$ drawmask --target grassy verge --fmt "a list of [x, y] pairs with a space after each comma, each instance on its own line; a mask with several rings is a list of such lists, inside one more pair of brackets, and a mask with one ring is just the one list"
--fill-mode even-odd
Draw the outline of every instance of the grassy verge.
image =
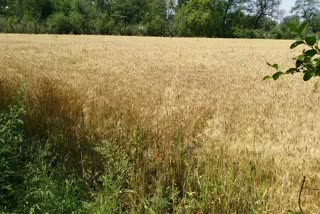
[[[9, 213], [120, 213], [130, 212], [139, 213], [263, 213], [268, 211], [268, 187], [274, 178], [263, 170], [259, 170], [256, 162], [249, 160], [235, 160], [226, 147], [216, 143], [207, 153], [202, 148], [203, 142], [189, 142], [181, 129], [177, 129], [165, 151], [157, 148], [157, 136], [147, 130], [137, 127], [127, 132], [125, 137], [116, 135], [111, 138], [100, 141], [96, 138], [85, 136], [77, 138], [65, 134], [57, 125], [49, 135], [29, 135], [26, 128], [27, 113], [23, 93], [20, 93], [14, 104], [1, 113], [0, 124], [0, 139], [1, 175], [0, 182], [0, 212]], [[162, 154], [153, 155], [154, 151]], [[251, 158], [256, 154], [250, 154]]]

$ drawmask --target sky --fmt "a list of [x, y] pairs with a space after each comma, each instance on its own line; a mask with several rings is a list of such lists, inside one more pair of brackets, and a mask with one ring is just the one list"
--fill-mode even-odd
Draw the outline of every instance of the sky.
[[295, 0], [282, 0], [281, 3], [280, 9], [282, 9], [286, 11], [286, 15], [288, 15], [291, 9], [295, 2]]

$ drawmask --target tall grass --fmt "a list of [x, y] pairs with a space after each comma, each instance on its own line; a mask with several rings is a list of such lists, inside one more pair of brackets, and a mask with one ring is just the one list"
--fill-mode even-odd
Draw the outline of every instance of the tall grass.
[[[29, 170], [17, 171], [22, 180], [21, 188], [26, 192], [17, 194], [25, 205], [11, 204], [10, 210], [18, 211], [68, 213], [73, 212], [108, 213], [284, 213], [289, 209], [297, 209], [299, 181], [303, 173], [309, 177], [309, 186], [318, 187], [317, 147], [318, 131], [316, 104], [319, 98], [315, 83], [302, 84], [293, 79], [286, 83], [260, 83], [266, 71], [265, 55], [278, 45], [287, 47], [287, 42], [269, 41], [245, 41], [252, 46], [245, 46], [243, 40], [171, 39], [112, 37], [34, 36], [0, 35], [6, 43], [0, 57], [3, 68], [0, 72], [0, 104], [5, 116], [13, 113], [8, 106], [14, 106], [16, 93], [21, 85], [27, 83], [24, 99], [23, 125], [21, 135], [26, 149], [16, 151], [27, 155], [28, 165], [15, 164]], [[306, 210], [316, 213], [320, 206], [315, 192], [305, 191], [303, 204]], [[274, 56], [285, 64], [291, 53], [281, 51]], [[304, 89], [292, 93], [292, 88]], [[8, 206], [3, 206], [6, 213], [10, 211]], [[256, 70], [250, 70], [247, 62]]]
[[[1, 171], [5, 173], [1, 177], [1, 212], [23, 212], [36, 213], [40, 212], [69, 213], [75, 212], [104, 213], [140, 212], [165, 213], [169, 212], [180, 213], [213, 213], [238, 212], [245, 213], [253, 211], [266, 212], [265, 193], [251, 189], [257, 176], [252, 174], [252, 168], [243, 175], [237, 176], [238, 166], [229, 166], [225, 163], [224, 148], [222, 148], [219, 155], [212, 157], [212, 154], [205, 154], [206, 163], [201, 161], [196, 157], [196, 148], [185, 147], [185, 140], [180, 132], [176, 133], [170, 153], [170, 160], [154, 160], [147, 152], [153, 148], [148, 145], [147, 133], [135, 129], [128, 145], [120, 146], [115, 142], [103, 142], [99, 146], [92, 144], [95, 142], [87, 142], [79, 149], [77, 143], [82, 143], [76, 138], [69, 139], [61, 134], [53, 134], [48, 138], [41, 138], [37, 135], [32, 136], [25, 134], [25, 107], [19, 94], [18, 103], [10, 107], [8, 112], [1, 114], [1, 127], [0, 138], [1, 142], [0, 153], [2, 158], [1, 165]], [[96, 166], [105, 166], [99, 170], [92, 166], [92, 160]], [[73, 148], [68, 148], [65, 144], [72, 143]], [[78, 165], [70, 160], [78, 158]], [[92, 156], [91, 153], [95, 153], [99, 158]], [[243, 184], [249, 185], [243, 188]], [[77, 157], [80, 152], [81, 156]]]

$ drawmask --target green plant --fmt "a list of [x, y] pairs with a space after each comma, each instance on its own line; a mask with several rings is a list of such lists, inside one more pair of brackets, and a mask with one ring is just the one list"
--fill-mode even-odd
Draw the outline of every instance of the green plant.
[[23, 159], [23, 155], [21, 152], [21, 148], [24, 141], [24, 134], [23, 132], [24, 128], [24, 124], [22, 118], [25, 113], [25, 108], [23, 104], [23, 90], [21, 90], [18, 95], [16, 102], [16, 104], [11, 106], [9, 112], [0, 114], [0, 181], [0, 212], [1, 210], [1, 206], [3, 210], [10, 209], [11, 205], [15, 206], [17, 200], [20, 193], [20, 188], [23, 182], [23, 178], [19, 172], [23, 169], [22, 164]]
[[87, 209], [92, 213], [121, 213], [124, 208], [124, 204], [122, 204], [122, 196], [126, 186], [127, 182], [127, 178], [131, 169], [131, 165], [128, 157], [123, 148], [114, 144], [108, 142], [104, 142], [101, 147], [98, 148], [98, 152], [104, 155], [105, 159], [105, 171], [103, 175], [99, 179], [102, 184], [102, 189], [98, 193], [94, 193], [95, 201], [87, 205]]
[[72, 28], [72, 24], [70, 22], [70, 18], [66, 16], [62, 13], [58, 13], [49, 17], [47, 21], [47, 24], [49, 28], [49, 31], [52, 33], [66, 34], [70, 32]]
[[63, 160], [59, 160], [56, 156], [55, 150], [53, 145], [43, 139], [39, 140], [34, 137], [27, 136], [25, 132], [25, 120], [26, 108], [24, 104], [24, 86], [19, 92], [15, 102], [10, 107], [8, 111], [4, 111], [0, 113], [0, 206], [0, 213], [45, 213], [49, 212], [58, 213], [72, 213], [82, 209], [85, 201], [89, 199], [89, 191], [83, 186], [83, 181], [69, 169], [65, 169]]
[[20, 172], [23, 176], [24, 180], [23, 184], [24, 192], [22, 192], [20, 201], [17, 207], [16, 207], [18, 211], [26, 213], [72, 213], [82, 209], [85, 201], [88, 197], [81, 184], [82, 181], [71, 173], [68, 177], [65, 174], [65, 169], [61, 168], [61, 164], [56, 164], [57, 160], [54, 153], [52, 151], [52, 146], [49, 144], [40, 145], [44, 142], [37, 141], [33, 141], [30, 150], [26, 150], [32, 154], [25, 166], [25, 171]]
[[307, 49], [303, 49], [302, 54], [301, 54], [294, 58], [295, 62], [295, 67], [290, 68], [285, 71], [281, 71], [278, 64], [272, 64], [268, 63], [268, 65], [272, 67], [278, 71], [271, 76], [264, 77], [264, 80], [268, 79], [272, 79], [277, 80], [281, 75], [287, 74], [304, 73], [303, 80], [307, 81], [316, 76], [320, 76], [320, 50], [316, 35], [307, 36], [308, 23], [304, 23], [294, 30], [301, 39], [298, 40], [291, 45], [290, 48], [293, 49], [301, 45], [307, 46]]

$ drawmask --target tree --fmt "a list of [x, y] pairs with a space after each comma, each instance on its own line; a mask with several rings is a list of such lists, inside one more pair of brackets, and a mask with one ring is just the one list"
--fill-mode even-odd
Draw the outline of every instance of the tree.
[[249, 1], [247, 0], [223, 0], [222, 3], [222, 11], [223, 9], [222, 16], [222, 36], [225, 37], [226, 37], [226, 33], [228, 28], [231, 28], [230, 24], [228, 23], [228, 19], [232, 18], [230, 13], [233, 13], [237, 11], [242, 11], [244, 8], [244, 4]]
[[310, 24], [312, 22], [312, 18], [319, 12], [320, 1], [318, 0], [296, 0], [295, 5], [292, 7], [291, 12], [292, 13], [293, 13], [300, 17], [306, 21]]
[[2, 9], [5, 10], [5, 14], [7, 17], [10, 16], [15, 17], [19, 19], [21, 19], [23, 16], [24, 12], [25, 4], [23, 0], [1, 0], [0, 3], [2, 5]]
[[71, 32], [72, 28], [72, 26], [68, 17], [62, 13], [55, 13], [47, 20], [47, 24], [51, 33], [62, 34], [66, 34]]
[[317, 32], [320, 31], [320, 12], [319, 12], [313, 16], [310, 23], [310, 26], [313, 32]]
[[264, 17], [277, 18], [279, 14], [279, 8], [281, 1], [279, 0], [252, 0], [248, 3], [247, 8], [248, 12], [253, 16], [253, 28], [258, 30], [260, 22]]
[[291, 10], [291, 12], [296, 14], [297, 16], [301, 17], [304, 21], [308, 22], [313, 32], [316, 32], [320, 30], [320, 9], [319, 11], [320, 5], [320, 1], [318, 0], [296, 0], [294, 7]]
[[24, 14], [26, 14], [30, 15], [35, 19], [39, 21], [46, 21], [47, 18], [52, 14], [53, 10], [53, 4], [51, 0], [30, 0], [25, 3], [25, 9]]
[[123, 22], [127, 26], [131, 24], [137, 24], [143, 21], [144, 16], [146, 11], [147, 11], [147, 0], [116, 0], [111, 3], [111, 15], [117, 23]]
[[109, 0], [94, 0], [93, 2], [97, 9], [98, 10], [101, 12], [104, 12], [108, 10], [109, 8], [109, 4], [110, 6]]
[[8, 8], [8, 4], [7, 0], [4, 0], [0, 1], [0, 16], [2, 16], [6, 15]]
[[272, 30], [273, 38], [280, 39], [293, 39], [296, 37], [296, 33], [292, 32], [292, 29], [298, 28], [296, 27], [300, 25], [300, 19], [298, 16], [292, 15], [294, 16], [288, 16], [284, 17], [280, 24], [279, 24]]
[[190, 0], [173, 0], [174, 4], [174, 6], [175, 4], [178, 10], [180, 8], [185, 4]]
[[63, 13], [64, 15], [68, 15], [70, 13], [72, 6], [72, 1], [70, 0], [56, 0], [52, 2], [54, 3], [53, 4], [54, 12], [52, 13]]
[[[0, 0], [0, 32], [9, 32], [40, 33], [48, 32], [55, 33], [90, 34], [120, 34], [124, 35], [179, 36], [222, 37], [253, 38], [292, 38], [285, 21], [278, 25], [275, 21], [279, 14], [278, 6], [281, 0]], [[313, 31], [320, 30], [320, 13], [316, 7], [318, 0], [297, 0], [293, 11], [307, 18]]]
[[218, 15], [218, 11], [216, 9], [216, 2], [211, 0], [190, 0], [185, 4], [178, 10], [176, 15], [174, 19], [175, 28], [177, 35], [184, 36], [205, 36], [210, 37], [214, 36], [218, 29], [220, 21], [218, 19], [222, 17]]
[[163, 0], [149, 0], [148, 3], [148, 8], [146, 13], [144, 19], [143, 23], [146, 29], [145, 30], [147, 35], [156, 36], [161, 36], [165, 35], [166, 31], [167, 19], [167, 2]]

